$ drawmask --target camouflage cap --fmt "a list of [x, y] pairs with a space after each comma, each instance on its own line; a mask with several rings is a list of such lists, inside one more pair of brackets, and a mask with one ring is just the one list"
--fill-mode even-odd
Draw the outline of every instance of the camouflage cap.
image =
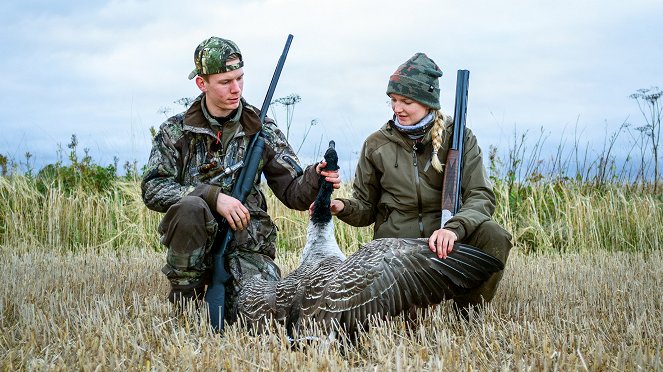
[[[190, 73], [188, 78], [192, 79], [197, 75], [206, 75], [213, 74], [235, 70], [243, 67], [243, 62], [241, 53], [238, 47], [233, 41], [216, 37], [210, 37], [199, 44], [195, 50], [194, 55], [194, 59], [195, 69]], [[239, 62], [231, 65], [227, 65], [228, 58], [232, 55], [239, 55]]]
[[440, 92], [438, 78], [442, 76], [443, 72], [435, 63], [423, 53], [417, 53], [399, 67], [390, 77], [387, 89], [387, 95], [394, 93], [414, 100], [424, 105], [433, 109], [440, 109]]

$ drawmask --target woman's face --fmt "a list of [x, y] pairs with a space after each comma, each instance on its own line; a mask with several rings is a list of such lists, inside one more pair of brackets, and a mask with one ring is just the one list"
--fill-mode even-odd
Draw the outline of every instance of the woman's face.
[[409, 126], [417, 123], [429, 113], [429, 108], [418, 102], [406, 97], [394, 93], [390, 94], [391, 102], [391, 106], [394, 113], [398, 118], [400, 124], [404, 126]]

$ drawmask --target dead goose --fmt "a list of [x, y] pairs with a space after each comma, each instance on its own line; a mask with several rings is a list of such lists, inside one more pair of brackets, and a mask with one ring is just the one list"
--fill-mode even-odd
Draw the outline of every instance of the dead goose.
[[[312, 321], [324, 327], [344, 330], [351, 333], [366, 325], [370, 317], [385, 318], [439, 303], [480, 285], [493, 273], [502, 269], [504, 264], [491, 256], [470, 246], [457, 243], [447, 259], [439, 259], [428, 247], [426, 239], [405, 239], [391, 238], [374, 240], [364, 245], [347, 259], [340, 249], [334, 237], [334, 226], [329, 208], [333, 187], [322, 178], [320, 189], [307, 230], [307, 242], [303, 250], [301, 265], [280, 281], [266, 281], [262, 279], [253, 279], [244, 284], [232, 313], [235, 320], [241, 318], [244, 324], [255, 330], [260, 330], [273, 320], [287, 326], [289, 333]], [[329, 169], [338, 169], [336, 152], [332, 141], [325, 155]]]

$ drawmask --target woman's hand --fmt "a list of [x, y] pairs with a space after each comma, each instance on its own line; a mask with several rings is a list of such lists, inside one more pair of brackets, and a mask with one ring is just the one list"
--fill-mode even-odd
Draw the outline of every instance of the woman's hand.
[[457, 239], [457, 235], [453, 231], [442, 228], [437, 230], [432, 233], [428, 241], [429, 248], [432, 252], [436, 253], [438, 257], [444, 259], [450, 254], [453, 249], [453, 245]]
[[[344, 204], [342, 201], [338, 200], [332, 200], [330, 203], [330, 210], [332, 215], [335, 215], [344, 209]], [[312, 216], [313, 212], [313, 208], [315, 204], [315, 202], [309, 206], [309, 216]]]
[[335, 200], [337, 199], [333, 200], [332, 200], [330, 204], [330, 210], [332, 214], [332, 215], [336, 215], [341, 212], [344, 208], [345, 207], [344, 203], [340, 200]]

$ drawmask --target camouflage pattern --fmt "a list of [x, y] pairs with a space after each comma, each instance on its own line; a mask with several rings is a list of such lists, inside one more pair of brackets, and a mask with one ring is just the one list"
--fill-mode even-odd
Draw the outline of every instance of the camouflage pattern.
[[176, 288], [195, 287], [202, 287], [205, 283], [212, 266], [212, 259], [210, 251], [218, 229], [218, 225], [210, 209], [204, 200], [195, 196], [185, 196], [168, 210], [158, 227], [158, 231], [161, 237], [160, 242], [168, 248], [166, 259], [166, 264], [161, 270]]
[[[238, 47], [233, 41], [216, 37], [210, 37], [199, 44], [194, 53], [194, 59], [195, 69], [189, 74], [189, 79], [193, 79], [197, 75], [207, 75], [236, 70], [244, 66], [241, 53]], [[240, 59], [238, 63], [227, 65], [228, 59], [233, 54], [238, 55]]]
[[398, 94], [416, 101], [424, 105], [433, 109], [440, 109], [440, 91], [438, 79], [444, 74], [431, 58], [422, 53], [417, 53], [400, 66], [390, 77], [386, 93], [388, 95], [392, 93]]
[[227, 252], [227, 268], [235, 280], [232, 285], [238, 288], [246, 277], [260, 276], [271, 281], [280, 278], [280, 271], [273, 261], [275, 257], [277, 228], [267, 212], [266, 201], [259, 182], [263, 173], [275, 196], [289, 208], [306, 211], [317, 195], [318, 179], [314, 164], [302, 170], [299, 161], [282, 133], [271, 119], [267, 119], [263, 127], [260, 123], [258, 109], [242, 100], [236, 115], [222, 125], [209, 115], [203, 103], [204, 94], [200, 95], [187, 111], [174, 116], [163, 123], [153, 141], [153, 146], [141, 187], [143, 200], [150, 209], [166, 213], [159, 226], [161, 241], [168, 249], [164, 272], [173, 285], [184, 286], [205, 282], [211, 270], [211, 247], [218, 229], [216, 218], [220, 218], [215, 211], [216, 199], [220, 191], [229, 195], [240, 170], [224, 174], [225, 169], [233, 169], [244, 157], [250, 138], [262, 128], [265, 147], [253, 188], [244, 203], [251, 215], [248, 229], [236, 232]]

